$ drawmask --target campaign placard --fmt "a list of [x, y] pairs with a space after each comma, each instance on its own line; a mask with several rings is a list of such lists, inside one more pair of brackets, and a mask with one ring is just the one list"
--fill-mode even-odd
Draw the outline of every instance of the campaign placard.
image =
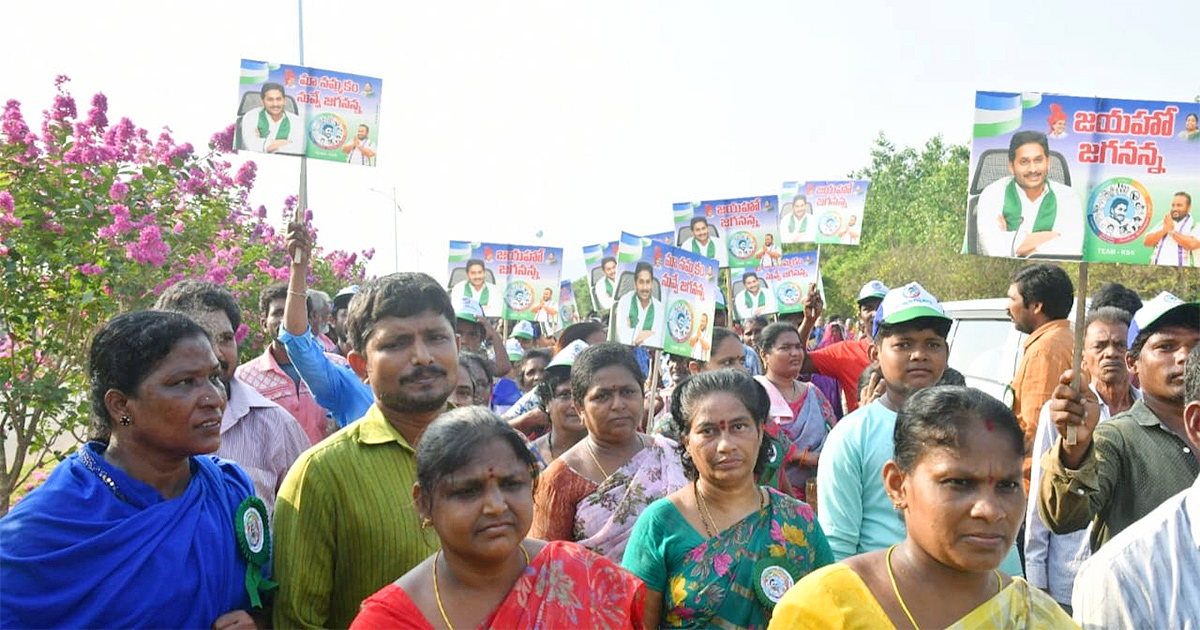
[[[570, 280], [562, 280], [560, 283], [559, 296], [559, 321], [562, 328], [564, 328], [580, 321], [576, 297], [573, 285]], [[589, 296], [582, 296], [586, 301]]]
[[383, 81], [379, 78], [317, 68], [243, 59], [241, 65], [234, 146], [237, 150], [297, 156], [364, 166], [375, 166], [379, 133], [379, 109]]
[[673, 219], [675, 227], [675, 243], [681, 248], [696, 254], [716, 259], [721, 266], [737, 269], [756, 268], [763, 258], [781, 255], [778, 219], [779, 195], [772, 195], [722, 200], [673, 203]]
[[[618, 241], [582, 246], [588, 282], [591, 292], [591, 300], [596, 313], [602, 314], [611, 309], [616, 288], [617, 275], [616, 264]], [[673, 243], [674, 232], [662, 232], [643, 236], [644, 238], [669, 245]]]
[[707, 361], [711, 348], [712, 324], [716, 305], [718, 267], [716, 260], [646, 238], [623, 232], [618, 249], [618, 279], [617, 300], [610, 316], [609, 338], [628, 345], [660, 348], [669, 353]]
[[759, 279], [773, 298], [777, 313], [782, 314], [802, 312], [804, 308], [804, 301], [811, 286], [816, 283], [819, 289], [819, 253], [814, 251], [784, 254], [778, 264], [771, 267], [760, 267], [757, 271]]
[[534, 321], [554, 327], [553, 320], [557, 318], [562, 256], [562, 248], [462, 241], [449, 241], [449, 282], [447, 286], [456, 305], [465, 297], [477, 300], [488, 317], [501, 317], [505, 319]]
[[819, 244], [859, 245], [861, 237], [865, 206], [870, 180], [827, 180], [804, 182], [793, 201], [793, 211], [797, 205], [804, 207], [811, 207], [810, 214], [814, 219], [811, 230], [812, 242]]
[[1191, 207], [1193, 195], [1200, 193], [1200, 103], [1129, 100], [1030, 93], [976, 92], [964, 253], [1001, 257], [1146, 264], [1189, 268], [1200, 265], [1200, 228]]
[[814, 234], [817, 221], [813, 215], [813, 208], [801, 190], [805, 182], [795, 181], [785, 181], [782, 185], [780, 194], [779, 223], [781, 242], [786, 244], [807, 243], [814, 242]]

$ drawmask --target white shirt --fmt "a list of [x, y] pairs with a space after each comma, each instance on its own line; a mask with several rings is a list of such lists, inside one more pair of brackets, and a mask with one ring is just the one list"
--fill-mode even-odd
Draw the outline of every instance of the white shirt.
[[[596, 301], [598, 311], [604, 311], [611, 308], [614, 300], [613, 292], [616, 290], [616, 280], [610, 280], [607, 276], [603, 276], [594, 284], [593, 291]], [[606, 280], [612, 284], [612, 292], [609, 291], [606, 285]]]
[[[610, 318], [615, 327], [615, 341], [629, 345], [634, 345], [634, 338], [643, 330], [649, 310], [649, 306], [643, 307], [639, 301], [638, 305], [637, 320], [632, 327], [629, 323], [629, 315], [632, 301], [636, 299], [636, 291], [629, 291], [618, 300], [615, 308], [610, 314]], [[661, 302], [651, 296], [649, 305], [653, 307], [655, 321], [651, 323], [651, 335], [639, 345], [651, 348], [661, 348], [665, 323], [665, 315]]]
[[[816, 221], [810, 216], [795, 217], [794, 213], [788, 213], [780, 216], [779, 220], [782, 243], [791, 243], [810, 242], [814, 239], [811, 234], [811, 229], [812, 225]], [[800, 227], [803, 222], [805, 227]], [[804, 219], [808, 219], [807, 223]]]
[[[767, 315], [777, 312], [777, 306], [772, 292], [760, 282], [758, 295], [750, 295], [746, 290], [739, 291], [735, 296], [734, 302], [735, 312], [739, 321], [745, 320], [757, 315]], [[758, 305], [758, 296], [760, 295], [765, 296], [764, 305], [760, 307]], [[747, 296], [751, 299], [752, 306], [747, 308], [746, 303]]]
[[297, 115], [284, 110], [284, 117], [276, 121], [267, 116], [269, 130], [266, 138], [260, 138], [258, 132], [259, 113], [265, 110], [262, 106], [247, 111], [243, 116], [241, 123], [241, 136], [247, 150], [262, 153], [268, 153], [266, 146], [275, 140], [280, 126], [285, 118], [289, 120], [290, 128], [286, 138], [289, 143], [275, 151], [276, 154], [304, 155], [306, 135], [304, 121]]
[[[469, 297], [480, 302], [485, 315], [491, 318], [501, 317], [503, 307], [504, 295], [495, 284], [485, 282], [482, 289], [477, 292], [472, 288]], [[453, 304], [460, 304], [463, 297], [467, 297], [467, 289], [470, 281], [463, 281], [452, 287], [451, 296]], [[488, 300], [486, 304], [483, 303], [482, 294], [486, 289]]]
[[773, 245], [764, 248], [764, 254], [760, 263], [762, 267], [773, 267], [779, 265], [778, 258], [782, 256], [782, 252], [779, 245]]
[[1183, 219], [1175, 223], [1175, 230], [1164, 235], [1161, 241], [1156, 245], [1151, 258], [1151, 264], [1175, 267], [1196, 267], [1198, 255], [1196, 251], [1186, 249], [1180, 246], [1175, 238], [1175, 233], [1187, 236], [1196, 236], [1197, 231], [1197, 223], [1190, 213]]
[[375, 147], [369, 138], [358, 140], [359, 147], [351, 150], [348, 154], [346, 163], [362, 165], [372, 165], [374, 158], [368, 158], [359, 148], [363, 148], [374, 151]]
[[220, 429], [221, 444], [215, 455], [235, 461], [249, 475], [255, 486], [256, 495], [266, 503], [269, 515], [273, 513], [275, 498], [291, 465], [301, 453], [311, 446], [309, 438], [297, 420], [287, 411], [235, 377], [231, 382], [228, 402], [224, 410]]
[[[1070, 604], [1075, 577], [1080, 565], [1091, 555], [1090, 546], [1091, 525], [1082, 530], [1059, 535], [1050, 531], [1040, 516], [1037, 497], [1033, 496], [1028, 503], [1025, 519], [1025, 559], [1026, 579], [1033, 586], [1048, 591], [1055, 600], [1063, 604]], [[1055, 425], [1050, 419], [1049, 400], [1040, 409], [1037, 431], [1031, 455], [1031, 491], [1035, 493], [1040, 486], [1042, 473], [1041, 458], [1053, 445], [1059, 434]], [[1089, 386], [1100, 401], [1100, 423], [1108, 421], [1111, 416], [1110, 408], [1099, 395], [1093, 386]], [[1140, 390], [1131, 387], [1132, 400], [1141, 399]]]
[[1074, 618], [1085, 630], [1115, 628], [1166, 628], [1190, 630], [1200, 629], [1200, 478], [1191, 487], [1174, 496], [1114, 537], [1096, 552], [1080, 569], [1072, 599]]
[[[717, 260], [719, 267], [728, 267], [728, 252], [722, 240], [718, 237], [710, 236], [709, 241], [713, 246], [715, 256], [712, 257]], [[700, 255], [707, 256], [707, 245], [702, 245], [694, 238], [689, 238], [684, 241], [680, 247], [689, 252], [693, 252], [693, 242], [699, 250]]]
[[1003, 212], [1006, 187], [1013, 179], [1010, 175], [990, 184], [980, 195], [977, 207], [977, 229], [981, 254], [998, 257], [1018, 257], [1015, 251], [1034, 226], [1040, 206], [1048, 190], [1053, 190], [1056, 196], [1057, 212], [1052, 231], [1057, 232], [1060, 236], [1042, 244], [1032, 253], [1049, 256], [1081, 256], [1083, 248], [1084, 221], [1083, 208], [1075, 192], [1068, 186], [1047, 180], [1047, 185], [1036, 199], [1030, 200], [1023, 190], [1018, 187], [1018, 194], [1022, 208], [1022, 222], [1015, 231], [1007, 231], [999, 225]]

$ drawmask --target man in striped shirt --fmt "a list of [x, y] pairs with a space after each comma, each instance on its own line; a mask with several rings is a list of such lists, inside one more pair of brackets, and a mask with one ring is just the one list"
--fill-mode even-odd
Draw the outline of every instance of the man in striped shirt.
[[274, 626], [284, 628], [346, 628], [354, 618], [362, 600], [407, 572], [438, 549], [437, 536], [424, 530], [411, 498], [416, 477], [415, 448], [426, 426], [443, 411], [459, 373], [454, 323], [455, 314], [449, 296], [434, 279], [422, 273], [396, 273], [368, 282], [348, 305], [347, 336], [354, 347], [347, 358], [354, 371], [371, 389], [375, 399], [365, 416], [308, 450], [299, 458], [285, 480], [276, 505], [274, 578], [280, 585], [274, 608]]
[[[1075, 618], [1085, 630], [1111, 628], [1200, 628], [1200, 482], [1199, 478], [1190, 487], [1167, 500], [1162, 505], [1115, 537], [1083, 566], [1076, 581], [1073, 598]], [[1194, 451], [1200, 450], [1200, 345], [1191, 348], [1185, 368], [1185, 385], [1188, 395], [1183, 416], [1185, 431]]]
[[225, 385], [228, 400], [224, 410], [220, 431], [221, 444], [215, 455], [235, 461], [253, 480], [256, 493], [265, 503], [269, 513], [273, 510], [276, 496], [291, 465], [310, 444], [308, 437], [297, 421], [289, 412], [267, 399], [235, 376], [238, 365], [238, 344], [235, 331], [241, 324], [240, 308], [231, 294], [215, 284], [192, 280], [184, 280], [170, 287], [161, 294], [155, 305], [155, 310], [178, 312], [198, 322], [208, 334], [221, 368], [221, 379]]

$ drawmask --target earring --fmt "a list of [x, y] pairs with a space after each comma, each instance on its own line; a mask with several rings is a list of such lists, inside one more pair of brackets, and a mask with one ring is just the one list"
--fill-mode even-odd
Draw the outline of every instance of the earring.
[[122, 415], [119, 421], [122, 426], [129, 426], [131, 423], [131, 419], [126, 415]]
[[420, 529], [426, 529], [432, 525], [432, 520], [426, 517], [421, 519], [420, 524]]

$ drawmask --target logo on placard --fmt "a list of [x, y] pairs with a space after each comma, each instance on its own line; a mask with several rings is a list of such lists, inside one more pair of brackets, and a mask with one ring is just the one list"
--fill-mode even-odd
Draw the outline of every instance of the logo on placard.
[[1123, 244], [1136, 240], [1144, 234], [1150, 225], [1153, 215], [1152, 201], [1147, 190], [1141, 183], [1129, 178], [1111, 178], [1093, 189], [1087, 208], [1089, 226], [1093, 233], [1105, 242], [1113, 244]]
[[309, 136], [311, 141], [323, 150], [332, 150], [342, 146], [348, 135], [348, 127], [344, 120], [336, 114], [327, 112], [315, 117], [309, 125]]
[[672, 339], [681, 343], [687, 341], [691, 335], [693, 324], [693, 312], [691, 304], [685, 300], [679, 299], [672, 303], [668, 311], [667, 322], [668, 331]]
[[532, 306], [534, 297], [534, 288], [528, 282], [518, 280], [510, 282], [505, 293], [505, 300], [508, 306], [511, 311], [524, 311], [528, 309]]
[[786, 281], [777, 284], [775, 289], [777, 302], [786, 307], [794, 306], [800, 302], [803, 296], [803, 293], [799, 285], [790, 281]]
[[729, 246], [730, 254], [739, 260], [747, 260], [753, 257], [757, 251], [757, 238], [751, 232], [745, 231], [740, 231], [735, 233], [730, 237]]
[[829, 210], [821, 215], [818, 220], [818, 229], [821, 234], [828, 237], [836, 235], [840, 230], [842, 226], [842, 218], [840, 213], [835, 210]]

